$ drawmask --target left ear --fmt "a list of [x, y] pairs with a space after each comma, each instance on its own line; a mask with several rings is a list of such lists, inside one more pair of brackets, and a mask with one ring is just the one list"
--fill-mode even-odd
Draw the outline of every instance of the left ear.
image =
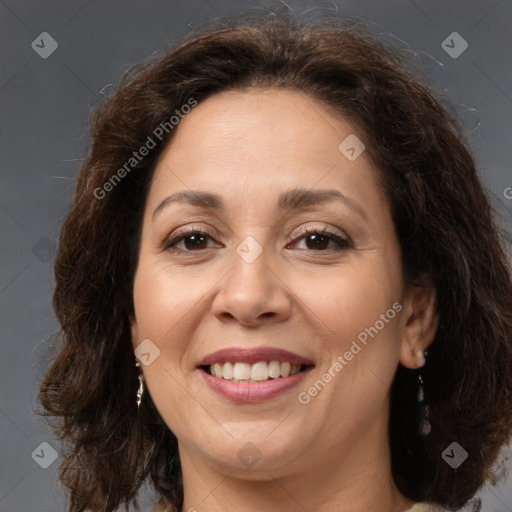
[[400, 363], [407, 368], [416, 369], [424, 365], [425, 361], [423, 353], [433, 341], [436, 333], [439, 321], [439, 315], [436, 311], [436, 290], [431, 286], [411, 286], [407, 292], [404, 308], [404, 326], [402, 330], [402, 339], [400, 351]]

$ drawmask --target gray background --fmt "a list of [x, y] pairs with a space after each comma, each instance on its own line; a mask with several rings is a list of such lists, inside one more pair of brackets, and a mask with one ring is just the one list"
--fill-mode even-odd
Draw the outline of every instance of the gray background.
[[[0, 512], [64, 511], [64, 495], [56, 476], [61, 456], [45, 470], [38, 464], [50, 461], [50, 449], [38, 446], [46, 441], [59, 453], [59, 445], [42, 419], [32, 414], [32, 407], [46, 364], [42, 357], [57, 325], [51, 306], [53, 253], [61, 222], [68, 209], [74, 182], [87, 149], [87, 126], [90, 110], [111, 91], [125, 69], [164, 48], [171, 42], [219, 15], [239, 12], [244, 7], [276, 6], [272, 3], [202, 0], [176, 1], [68, 1], [0, 0], [0, 84], [1, 152], [0, 219], [2, 235], [0, 257], [0, 304], [2, 332], [0, 363]], [[499, 219], [509, 234], [512, 230], [512, 197], [511, 149], [512, 113], [512, 4], [510, 0], [469, 1], [423, 0], [377, 1], [290, 2], [297, 14], [319, 6], [337, 8], [341, 14], [367, 19], [384, 38], [412, 52], [434, 88], [449, 95], [462, 119], [485, 183], [492, 192]], [[512, 475], [495, 487], [481, 490], [486, 511], [512, 512]], [[468, 49], [455, 60], [440, 45], [455, 30], [468, 42]], [[57, 41], [58, 49], [45, 60], [30, 46], [45, 31]], [[144, 509], [149, 509], [150, 494], [143, 492]]]

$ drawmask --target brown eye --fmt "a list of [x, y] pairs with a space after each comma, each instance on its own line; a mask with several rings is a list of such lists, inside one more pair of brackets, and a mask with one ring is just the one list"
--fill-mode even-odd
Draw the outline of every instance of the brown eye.
[[[164, 246], [164, 250], [175, 248], [183, 250], [187, 252], [193, 252], [208, 249], [208, 239], [213, 239], [210, 234], [202, 231], [195, 230], [191, 230], [176, 236], [167, 241]], [[177, 246], [183, 242], [182, 247]]]
[[308, 248], [316, 250], [327, 249], [330, 241], [332, 240], [332, 237], [320, 234], [308, 234], [305, 238], [307, 246], [309, 241], [310, 243]]
[[201, 233], [194, 234], [188, 235], [182, 238], [184, 242], [185, 247], [192, 250], [197, 249], [202, 249], [206, 248], [207, 244], [207, 239], [208, 237]]
[[[349, 241], [326, 229], [316, 228], [306, 228], [303, 235], [295, 240], [305, 240], [306, 248], [308, 250], [323, 252], [326, 252], [330, 250], [339, 251], [352, 247]], [[334, 247], [329, 247], [329, 244], [334, 244]]]

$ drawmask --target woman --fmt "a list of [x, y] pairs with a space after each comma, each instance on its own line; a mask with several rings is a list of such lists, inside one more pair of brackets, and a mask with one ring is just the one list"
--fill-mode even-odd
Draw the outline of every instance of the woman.
[[46, 415], [61, 418], [54, 428], [69, 445], [59, 476], [70, 492], [70, 511], [111, 511], [132, 500], [147, 477], [161, 497], [157, 510], [192, 511], [346, 511], [413, 512], [461, 508], [492, 475], [491, 468], [512, 433], [512, 290], [511, 273], [490, 206], [456, 123], [439, 101], [416, 80], [400, 54], [384, 46], [362, 27], [332, 19], [302, 25], [284, 14], [236, 18], [193, 35], [156, 62], [127, 75], [114, 95], [97, 109], [91, 121], [92, 148], [78, 178], [72, 208], [63, 227], [57, 259], [54, 306], [62, 328], [62, 347], [41, 386], [40, 397]]

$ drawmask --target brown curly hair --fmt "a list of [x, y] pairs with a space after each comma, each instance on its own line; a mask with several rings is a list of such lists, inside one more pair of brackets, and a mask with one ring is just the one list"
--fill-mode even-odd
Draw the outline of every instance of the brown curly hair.
[[[69, 490], [69, 511], [114, 511], [121, 503], [130, 504], [145, 481], [150, 482], [166, 504], [179, 511], [183, 500], [182, 478], [176, 438], [160, 417], [147, 392], [138, 411], [135, 401], [137, 378], [128, 320], [134, 313], [132, 292], [145, 199], [158, 156], [174, 134], [172, 130], [141, 160], [98, 200], [98, 191], [162, 123], [192, 98], [199, 103], [217, 92], [255, 87], [288, 89], [311, 96], [358, 126], [367, 139], [367, 150], [379, 170], [382, 187], [386, 191], [401, 249], [404, 275], [408, 283], [430, 283], [436, 288], [440, 323], [422, 372], [432, 431], [426, 438], [418, 434], [417, 372], [399, 365], [392, 387], [389, 432], [394, 480], [401, 493], [412, 500], [429, 502], [453, 509], [462, 506], [492, 474], [492, 466], [512, 434], [512, 277], [500, 231], [455, 117], [416, 77], [414, 67], [400, 52], [378, 41], [365, 24], [331, 17], [303, 23], [285, 12], [230, 17], [187, 37], [164, 55], [131, 69], [123, 76], [115, 93], [95, 110], [91, 118], [91, 148], [78, 177], [71, 210], [64, 223], [55, 264], [54, 308], [61, 326], [59, 349], [40, 387], [39, 400], [59, 437], [66, 442], [67, 451], [60, 467], [60, 480]], [[454, 440], [470, 454], [467, 460], [454, 471], [440, 456]]]

